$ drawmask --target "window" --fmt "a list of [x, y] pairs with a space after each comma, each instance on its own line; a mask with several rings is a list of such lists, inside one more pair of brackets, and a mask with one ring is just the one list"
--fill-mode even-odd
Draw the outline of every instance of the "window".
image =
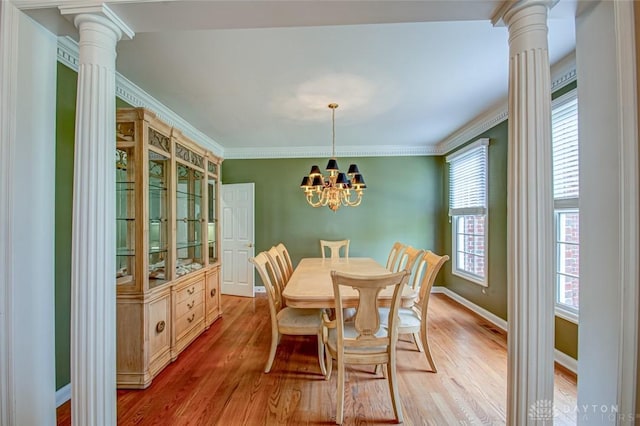
[[556, 313], [560, 316], [573, 321], [577, 320], [579, 304], [578, 296], [579, 284], [579, 170], [578, 143], [578, 118], [576, 89], [556, 100], [552, 103], [552, 148], [554, 211], [555, 223], [555, 261]]
[[486, 259], [487, 245], [487, 153], [488, 139], [481, 139], [446, 158], [450, 166], [449, 175], [449, 213], [452, 223], [452, 246], [453, 252], [452, 273], [481, 285], [487, 286], [487, 264]]

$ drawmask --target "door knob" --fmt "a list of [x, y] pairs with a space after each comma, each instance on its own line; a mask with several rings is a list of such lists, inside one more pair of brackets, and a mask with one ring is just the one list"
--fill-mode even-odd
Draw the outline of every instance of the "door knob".
[[249, 243], [248, 242], [247, 247], [251, 247], [249, 248], [253, 247], [253, 243]]

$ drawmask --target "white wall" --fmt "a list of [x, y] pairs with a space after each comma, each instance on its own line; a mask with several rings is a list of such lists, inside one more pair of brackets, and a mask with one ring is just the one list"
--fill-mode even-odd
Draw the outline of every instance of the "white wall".
[[591, 2], [576, 20], [580, 153], [580, 277], [580, 308], [578, 382], [578, 424], [616, 424], [620, 419], [622, 424], [632, 424], [626, 418], [632, 414], [635, 388], [635, 372], [636, 332], [637, 322], [637, 209], [638, 191], [637, 182], [637, 122], [635, 117], [629, 118], [628, 114], [635, 115], [635, 84], [626, 82], [632, 73], [635, 82], [635, 67], [626, 62], [634, 61], [633, 40], [633, 24], [625, 23], [629, 14], [629, 2]]
[[0, 291], [6, 298], [1, 308], [4, 315], [0, 327], [3, 331], [1, 344], [5, 349], [3, 353], [6, 358], [6, 376], [1, 378], [4, 390], [2, 405], [4, 411], [0, 417], [4, 425], [56, 425], [55, 386], [54, 269], [54, 239], [56, 60], [57, 38], [6, 2], [2, 7], [2, 40], [15, 48], [2, 53], [3, 66], [2, 87], [11, 86], [10, 93], [1, 93], [3, 109], [0, 123], [13, 130], [2, 134], [3, 173], [0, 173], [0, 186], [3, 190], [2, 201], [7, 203], [3, 212], [3, 260], [6, 270]]

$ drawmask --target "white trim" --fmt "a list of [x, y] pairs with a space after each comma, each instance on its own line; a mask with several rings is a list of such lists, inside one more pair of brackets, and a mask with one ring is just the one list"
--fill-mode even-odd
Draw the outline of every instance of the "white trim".
[[262, 286], [255, 286], [254, 289], [254, 294], [266, 294], [266, 287]]
[[555, 306], [555, 316], [563, 319], [577, 325], [579, 324], [579, 315], [575, 313], [563, 308], [560, 304], [556, 303]]
[[554, 358], [555, 362], [562, 366], [573, 373], [577, 375], [577, 365], [578, 361], [574, 358], [557, 349], [554, 349]]
[[618, 170], [620, 209], [619, 269], [621, 274], [619, 351], [618, 374], [618, 401], [620, 413], [636, 413], [638, 329], [638, 302], [640, 273], [637, 261], [640, 254], [638, 221], [640, 220], [638, 186], [638, 138], [637, 119], [638, 115], [636, 69], [636, 47], [634, 41], [634, 2], [614, 2], [614, 8], [617, 79], [618, 83], [620, 147], [620, 169]]
[[[224, 157], [225, 152], [223, 147], [215, 141], [197, 129], [177, 114], [138, 86], [116, 71], [116, 96], [135, 107], [143, 107], [152, 111], [161, 119], [171, 126], [178, 128], [184, 135], [192, 139], [205, 148], [209, 149], [216, 155], [220, 157]], [[79, 56], [78, 43], [69, 37], [58, 37], [58, 61], [72, 69], [78, 71]]]
[[71, 383], [68, 383], [68, 384], [64, 386], [56, 391], [56, 407], [60, 407], [63, 404], [71, 399]]
[[[330, 157], [332, 152], [325, 146], [318, 146], [314, 147], [276, 147], [228, 148], [224, 150], [224, 155], [225, 159], [256, 159], [279, 158], [297, 158]], [[337, 157], [374, 157], [397, 156], [438, 156], [444, 154], [437, 147], [431, 146], [403, 146], [387, 145], [385, 146], [369, 146], [365, 147], [357, 146], [346, 146], [336, 149], [336, 153]]]
[[0, 3], [0, 425], [12, 425], [16, 420], [16, 406], [13, 361], [13, 349], [15, 348], [12, 328], [13, 316], [12, 288], [15, 283], [13, 279], [13, 257], [9, 245], [12, 238], [12, 201], [14, 184], [12, 180], [13, 172], [13, 148], [16, 143], [16, 91], [17, 83], [19, 18], [17, 9], [11, 3], [6, 1]]
[[442, 286], [433, 286], [431, 293], [441, 293], [462, 305], [483, 318], [499, 328], [503, 331], [507, 332], [507, 321], [501, 318], [487, 310], [477, 305], [446, 287]]
[[467, 145], [463, 148], [445, 157], [446, 162], [450, 162], [454, 160], [458, 159], [462, 157], [471, 151], [481, 146], [489, 146], [490, 138], [480, 138], [474, 142]]
[[463, 127], [436, 145], [436, 149], [444, 154], [448, 153], [454, 150], [488, 130], [508, 119], [507, 104], [505, 99], [503, 104], [478, 116], [478, 117], [469, 122]]
[[[431, 292], [432, 293], [436, 293], [443, 294], [458, 303], [467, 308], [503, 331], [507, 333], [507, 321], [506, 321], [487, 310], [477, 305], [446, 287], [442, 286], [433, 286]], [[570, 356], [554, 348], [555, 362], [556, 362], [575, 374], [577, 374], [577, 360]]]
[[[480, 115], [462, 127], [440, 142], [435, 147], [435, 151], [439, 152], [443, 155], [448, 153], [504, 121], [508, 119], [508, 106], [506, 98], [503, 103], [496, 107]], [[575, 81], [577, 77], [575, 55], [574, 51], [558, 62], [551, 68], [551, 86], [552, 92], [557, 90]]]
[[77, 72], [79, 65], [79, 48], [77, 42], [70, 38], [71, 37], [58, 37], [58, 44], [57, 51], [58, 61]]

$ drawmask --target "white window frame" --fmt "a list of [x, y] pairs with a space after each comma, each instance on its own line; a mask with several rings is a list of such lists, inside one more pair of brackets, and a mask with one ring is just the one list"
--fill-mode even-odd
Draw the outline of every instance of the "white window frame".
[[[563, 243], [560, 241], [560, 228], [559, 217], [561, 213], [566, 213], [575, 212], [579, 214], [579, 198], [570, 198], [554, 199], [554, 236], [553, 240], [554, 260], [554, 293], [555, 315], [573, 323], [578, 324], [580, 310], [559, 302], [559, 277], [560, 274], [558, 262], [560, 255], [560, 245]], [[577, 99], [577, 89], [574, 89], [552, 101], [552, 110]]]
[[[485, 161], [486, 167], [484, 182], [484, 205], [468, 209], [451, 210], [451, 200], [449, 213], [452, 231], [452, 263], [451, 261], [452, 274], [460, 277], [484, 287], [488, 287], [488, 180], [488, 152], [489, 138], [482, 138], [470, 144], [458, 151], [446, 157], [446, 162], [450, 163], [463, 158], [479, 148], [484, 148]], [[484, 265], [483, 276], [472, 273], [462, 268], [458, 264], [458, 236], [459, 232], [457, 219], [466, 216], [484, 216], [484, 240], [483, 245], [484, 249], [482, 255], [484, 259]], [[449, 191], [451, 191], [451, 182], [449, 182]]]

